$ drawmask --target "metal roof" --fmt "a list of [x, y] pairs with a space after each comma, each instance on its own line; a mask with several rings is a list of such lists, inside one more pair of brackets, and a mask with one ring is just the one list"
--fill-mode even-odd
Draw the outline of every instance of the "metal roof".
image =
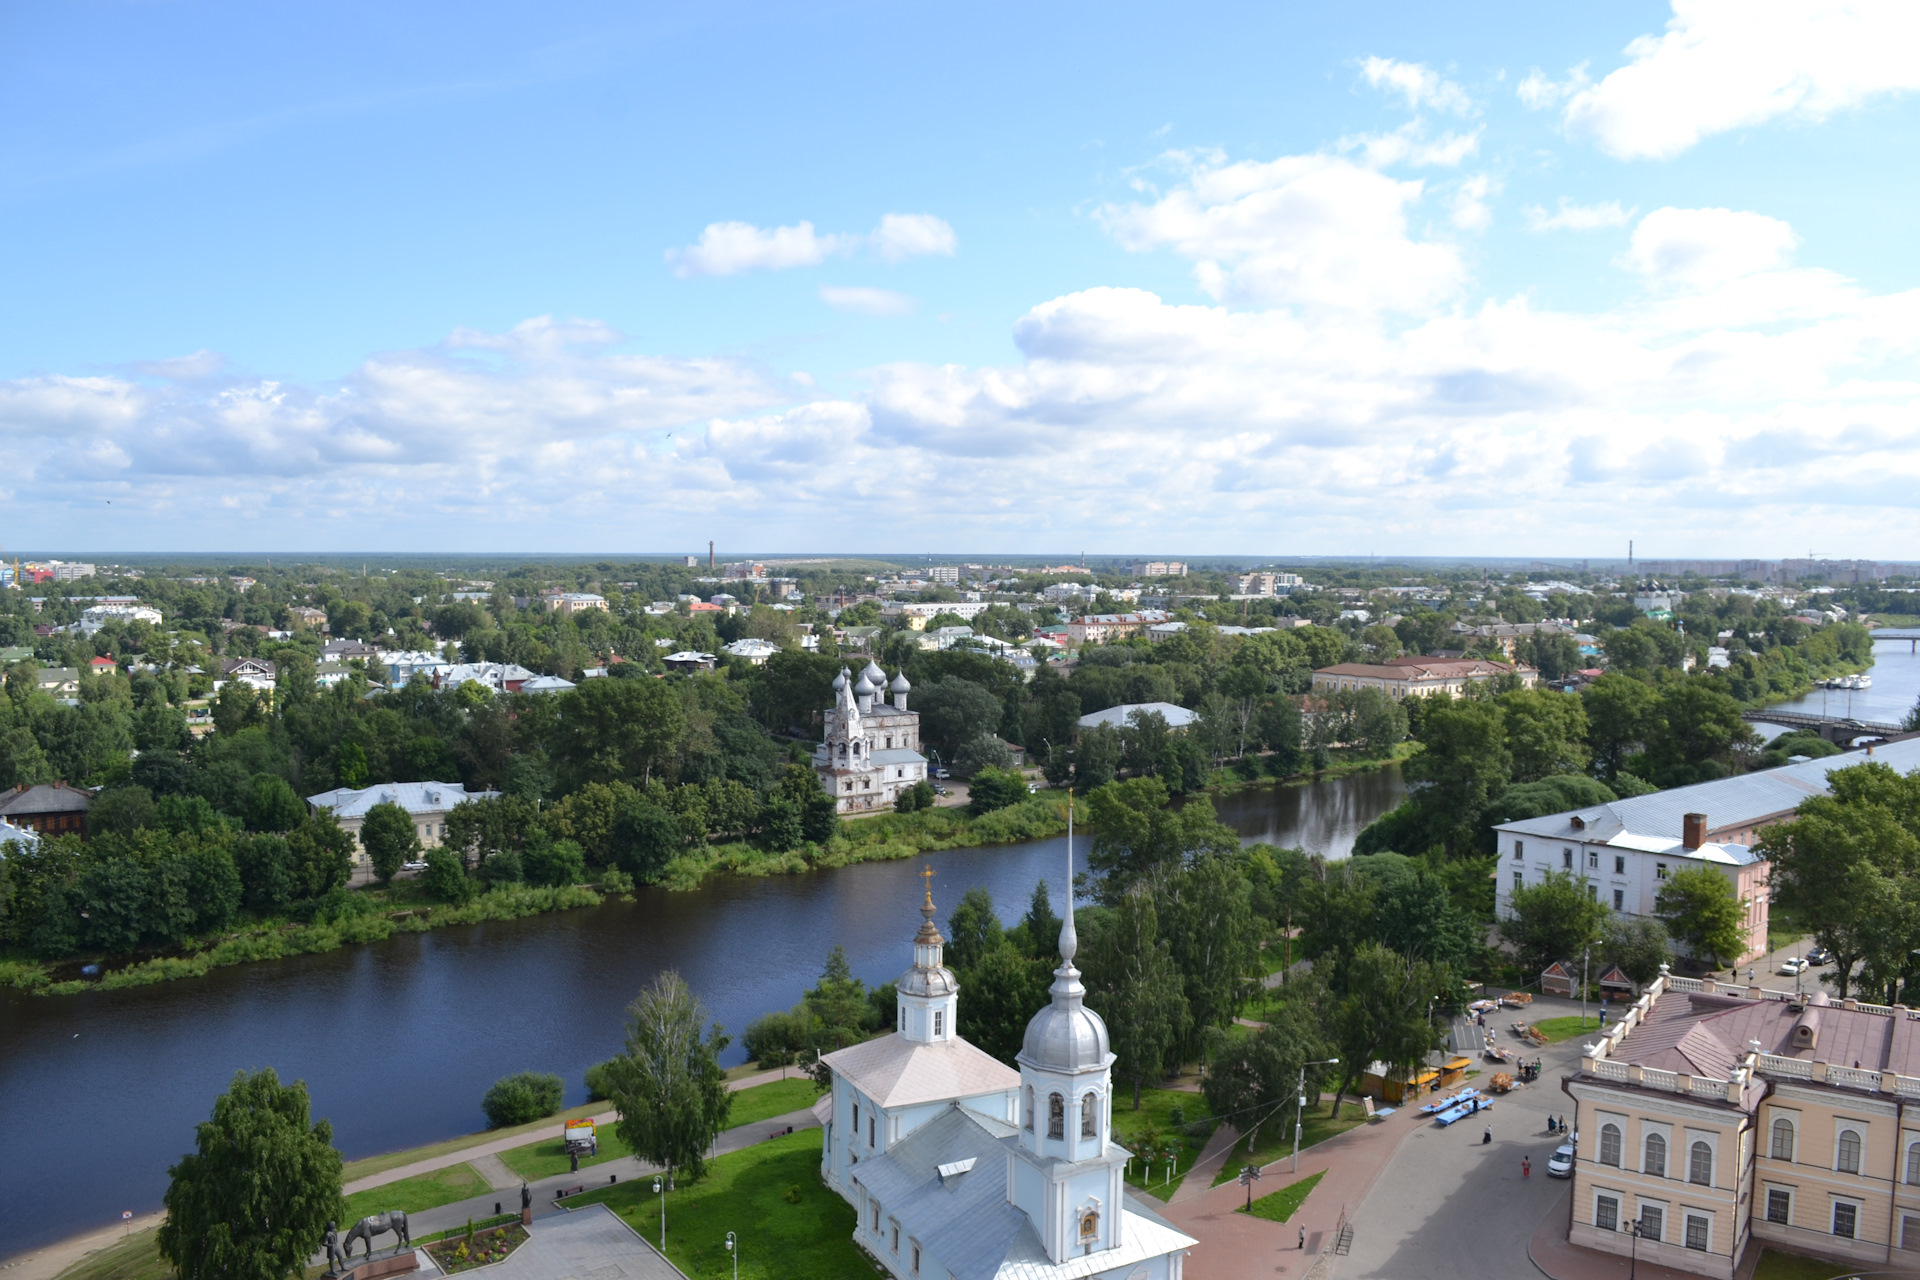
[[1125, 728], [1133, 712], [1156, 713], [1164, 718], [1169, 728], [1184, 728], [1199, 718], [1196, 712], [1165, 702], [1151, 702], [1142, 704], [1124, 704], [1079, 717], [1078, 724], [1082, 729], [1103, 725]]

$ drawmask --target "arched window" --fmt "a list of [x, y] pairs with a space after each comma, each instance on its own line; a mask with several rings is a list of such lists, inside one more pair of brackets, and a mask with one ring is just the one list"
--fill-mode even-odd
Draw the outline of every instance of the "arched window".
[[1622, 1136], [1620, 1128], [1616, 1124], [1608, 1123], [1603, 1125], [1600, 1134], [1599, 1157], [1600, 1163], [1617, 1167], [1621, 1166]]
[[1856, 1131], [1849, 1129], [1841, 1130], [1837, 1143], [1835, 1167], [1837, 1171], [1856, 1174], [1860, 1171], [1861, 1139]]
[[1089, 1091], [1082, 1099], [1080, 1137], [1089, 1139], [1098, 1137], [1098, 1114], [1097, 1095]]
[[1664, 1137], [1657, 1133], [1648, 1135], [1646, 1140], [1643, 1170], [1646, 1174], [1664, 1178], [1666, 1170], [1667, 1144]]
[[1791, 1162], [1794, 1157], [1794, 1127], [1791, 1121], [1785, 1118], [1778, 1118], [1772, 1124], [1771, 1157], [1776, 1160]]
[[1909, 1184], [1920, 1184], [1920, 1143], [1915, 1143], [1909, 1147], [1907, 1155], [1906, 1180]]
[[1049, 1098], [1049, 1116], [1047, 1137], [1055, 1139], [1064, 1138], [1064, 1097], [1058, 1093], [1052, 1093]]
[[1701, 1185], [1712, 1186], [1712, 1175], [1713, 1153], [1710, 1145], [1703, 1141], [1697, 1141], [1691, 1145], [1690, 1154], [1689, 1181]]
[[1033, 1131], [1035, 1122], [1035, 1112], [1034, 1091], [1031, 1085], [1025, 1087], [1024, 1106], [1024, 1128], [1028, 1131]]

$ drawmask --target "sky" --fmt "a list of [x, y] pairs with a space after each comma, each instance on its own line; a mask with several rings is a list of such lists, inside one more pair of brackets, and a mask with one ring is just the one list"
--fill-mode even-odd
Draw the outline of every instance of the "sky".
[[1920, 5], [1895, 3], [1164, 5], [119, 4], [0, 5], [0, 545], [29, 551], [702, 552], [861, 552], [1613, 557], [1776, 556], [1920, 557]]

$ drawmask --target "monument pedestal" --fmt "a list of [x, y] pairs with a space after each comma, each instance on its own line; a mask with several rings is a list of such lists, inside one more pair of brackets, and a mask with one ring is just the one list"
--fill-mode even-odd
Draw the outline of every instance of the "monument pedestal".
[[381, 1280], [381, 1278], [418, 1270], [419, 1265], [415, 1250], [411, 1248], [404, 1248], [383, 1256], [374, 1256], [349, 1265], [340, 1271], [328, 1273], [337, 1280]]

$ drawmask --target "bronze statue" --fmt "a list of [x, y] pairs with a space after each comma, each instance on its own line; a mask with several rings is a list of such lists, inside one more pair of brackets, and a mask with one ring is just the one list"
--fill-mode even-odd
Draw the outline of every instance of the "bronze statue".
[[374, 1236], [391, 1231], [398, 1235], [399, 1243], [396, 1248], [410, 1244], [407, 1216], [403, 1211], [394, 1210], [362, 1218], [347, 1234], [345, 1242], [345, 1255], [351, 1260], [353, 1243], [357, 1238], [366, 1242], [366, 1256], [370, 1258], [373, 1251], [372, 1240]]
[[325, 1248], [328, 1258], [328, 1273], [337, 1275], [346, 1265], [340, 1246], [340, 1239], [336, 1222], [329, 1221], [324, 1239]]

